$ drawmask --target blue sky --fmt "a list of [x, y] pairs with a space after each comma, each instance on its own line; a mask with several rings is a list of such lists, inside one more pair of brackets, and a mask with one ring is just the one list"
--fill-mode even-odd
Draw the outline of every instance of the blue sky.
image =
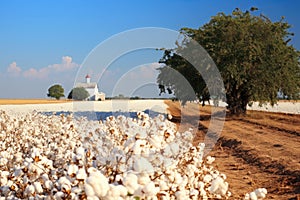
[[[100, 43], [114, 35], [130, 29], [146, 27], [160, 27], [178, 31], [182, 27], [198, 28], [209, 21], [210, 17], [220, 12], [229, 13], [237, 7], [243, 10], [248, 9], [253, 6], [258, 7], [261, 12], [273, 20], [279, 20], [281, 16], [285, 16], [287, 21], [292, 25], [291, 32], [296, 33], [291, 43], [300, 50], [300, 19], [299, 14], [300, 2], [291, 0], [255, 1], [220, 1], [180, 0], [166, 1], [162, 0], [144, 1], [102, 1], [64, 0], [60, 1], [0, 0], [0, 98], [45, 98], [49, 86], [57, 82], [63, 85], [67, 95], [73, 84], [79, 67], [92, 50]], [[156, 63], [161, 55], [158, 51], [145, 50], [138, 53], [132, 53], [122, 57], [109, 68], [104, 78], [105, 82], [99, 84], [101, 90], [109, 94], [115, 82], [129, 70], [136, 69], [131, 76], [141, 77], [142, 73], [149, 75], [149, 79], [155, 80], [156, 74], [152, 71], [157, 67]], [[144, 66], [148, 66], [149, 71], [145, 71]], [[152, 87], [151, 92], [156, 92]], [[97, 81], [95, 77], [93, 81]]]

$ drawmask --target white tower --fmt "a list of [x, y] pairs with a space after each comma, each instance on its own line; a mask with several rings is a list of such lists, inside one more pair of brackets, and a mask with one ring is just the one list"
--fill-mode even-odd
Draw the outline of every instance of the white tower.
[[86, 78], [86, 83], [90, 83], [90, 79], [91, 77], [87, 74], [85, 78]]

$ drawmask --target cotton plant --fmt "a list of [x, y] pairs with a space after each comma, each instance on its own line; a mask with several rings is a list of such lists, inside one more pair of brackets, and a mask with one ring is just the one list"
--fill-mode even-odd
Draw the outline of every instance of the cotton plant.
[[[46, 115], [35, 112], [24, 115], [14, 115], [0, 111], [0, 199], [103, 199], [109, 200], [118, 199], [205, 199], [214, 198], [225, 199], [230, 197], [229, 185], [226, 179], [226, 175], [221, 173], [213, 167], [214, 158], [209, 156], [203, 159], [203, 154], [205, 145], [202, 143], [196, 146], [192, 145], [193, 135], [191, 129], [181, 133], [176, 130], [176, 125], [169, 121], [161, 114], [153, 118], [143, 112], [138, 112], [136, 118], [131, 118], [124, 116], [111, 116], [102, 121], [89, 120], [84, 117], [75, 117], [71, 115]], [[261, 189], [245, 195], [245, 199], [254, 199], [254, 193], [257, 199], [265, 197], [266, 191]]]

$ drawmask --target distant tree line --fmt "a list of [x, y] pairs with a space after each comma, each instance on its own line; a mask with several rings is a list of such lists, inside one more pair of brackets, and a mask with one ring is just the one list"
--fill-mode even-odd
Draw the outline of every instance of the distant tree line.
[[[69, 93], [67, 97], [68, 99], [79, 100], [84, 100], [88, 98], [89, 96], [89, 94], [85, 88], [81, 87], [75, 87], [77, 88], [73, 88]], [[48, 91], [47, 96], [50, 97], [54, 98], [58, 100], [63, 97], [65, 97], [64, 93], [64, 89], [60, 84], [56, 84], [49, 87]]]

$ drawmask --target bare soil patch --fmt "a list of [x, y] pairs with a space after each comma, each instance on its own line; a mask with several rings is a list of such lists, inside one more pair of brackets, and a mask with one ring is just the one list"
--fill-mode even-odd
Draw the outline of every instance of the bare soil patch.
[[[300, 115], [286, 114], [255, 111], [249, 111], [246, 116], [239, 117], [227, 116], [224, 125], [221, 136], [214, 148], [208, 155], [216, 157], [215, 164], [219, 170], [227, 175], [231, 193], [233, 194], [232, 199], [241, 199], [244, 194], [260, 187], [265, 187], [268, 191], [267, 199], [300, 199]], [[198, 130], [195, 130], [195, 143], [203, 142], [210, 122], [212, 107], [208, 106], [202, 107], [198, 104], [188, 103], [182, 111], [179, 102], [166, 101], [169, 111], [173, 116], [172, 120], [177, 124], [179, 129], [187, 129], [193, 124], [195, 120], [198, 120]], [[190, 116], [189, 120], [181, 120], [182, 112], [186, 112], [183, 116]]]

